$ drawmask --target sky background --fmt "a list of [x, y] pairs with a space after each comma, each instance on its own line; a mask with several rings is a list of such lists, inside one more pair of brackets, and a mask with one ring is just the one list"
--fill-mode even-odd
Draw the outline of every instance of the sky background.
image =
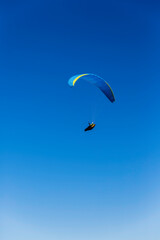
[[[40, 240], [44, 239], [51, 240], [98, 240], [142, 240], [160, 240], [160, 123], [160, 93], [160, 2], [151, 0], [111, 1], [68, 0], [42, 1], [6, 1], [0, 2], [0, 159], [0, 239], [5, 240]], [[116, 100], [113, 104], [97, 89], [86, 82], [77, 82], [74, 88], [70, 88], [67, 83], [71, 76], [88, 72], [97, 74], [105, 79], [112, 87]], [[96, 125], [95, 130], [85, 133], [84, 129], [89, 121], [95, 121]]]

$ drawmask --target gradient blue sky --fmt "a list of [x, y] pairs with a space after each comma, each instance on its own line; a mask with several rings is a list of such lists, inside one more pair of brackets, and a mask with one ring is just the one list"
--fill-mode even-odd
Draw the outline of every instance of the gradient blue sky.
[[[159, 109], [160, 99], [160, 70], [159, 66], [160, 58], [160, 3], [156, 1], [132, 1], [92, 1], [84, 0], [78, 1], [68, 0], [42, 1], [1, 1], [0, 6], [0, 117], [0, 231], [1, 240], [33, 240], [37, 239], [58, 240], [95, 240], [99, 239], [104, 240], [143, 240], [160, 240], [160, 143], [160, 113]], [[73, 90], [67, 84], [68, 79], [75, 74], [88, 72], [94, 73], [106, 79], [113, 89], [117, 101], [112, 105], [99, 90], [85, 82], [77, 83]], [[94, 120], [97, 125], [93, 132], [84, 133], [88, 120]]]

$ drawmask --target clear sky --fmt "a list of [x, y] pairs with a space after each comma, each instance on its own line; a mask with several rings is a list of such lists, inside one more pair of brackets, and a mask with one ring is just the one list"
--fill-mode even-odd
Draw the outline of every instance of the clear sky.
[[[160, 2], [151, 0], [111, 1], [70, 0], [20, 1], [7, 1], [0, 3], [0, 151], [0, 239], [5, 240], [76, 240], [143, 240], [160, 240], [160, 145], [159, 141], [160, 137], [160, 63]], [[112, 87], [116, 100], [113, 104], [95, 87], [85, 82], [77, 82], [74, 88], [70, 88], [67, 83], [69, 78], [74, 75], [88, 72], [96, 74], [104, 78]], [[95, 120], [96, 126], [93, 131], [85, 133], [84, 129], [89, 121]]]

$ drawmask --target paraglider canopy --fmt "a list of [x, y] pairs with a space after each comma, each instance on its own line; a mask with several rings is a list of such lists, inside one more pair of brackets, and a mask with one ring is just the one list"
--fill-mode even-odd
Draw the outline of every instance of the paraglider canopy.
[[111, 102], [114, 102], [115, 100], [115, 98], [112, 90], [108, 83], [102, 78], [94, 74], [86, 73], [87, 74], [82, 74], [76, 75], [70, 78], [68, 82], [69, 86], [73, 87], [78, 80], [83, 79], [94, 85], [100, 89]]

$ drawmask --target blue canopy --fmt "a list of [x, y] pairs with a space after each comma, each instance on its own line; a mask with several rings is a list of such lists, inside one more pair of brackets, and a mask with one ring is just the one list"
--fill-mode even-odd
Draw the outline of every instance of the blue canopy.
[[77, 80], [82, 79], [83, 79], [89, 82], [90, 83], [91, 83], [100, 89], [112, 103], [113, 102], [115, 101], [115, 98], [112, 90], [108, 83], [102, 78], [94, 74], [86, 73], [87, 74], [82, 74], [76, 75], [70, 78], [68, 82], [68, 84], [72, 87], [74, 86], [77, 81]]

